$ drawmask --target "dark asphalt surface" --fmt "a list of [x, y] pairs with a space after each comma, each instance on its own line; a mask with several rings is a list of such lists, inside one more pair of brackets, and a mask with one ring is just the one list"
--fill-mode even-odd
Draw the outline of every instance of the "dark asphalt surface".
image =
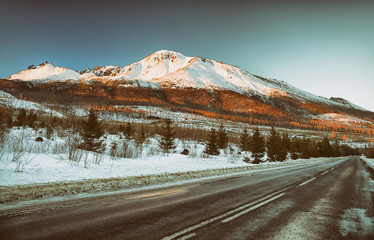
[[206, 239], [374, 239], [372, 189], [370, 177], [359, 158], [340, 158], [339, 160], [294, 167], [255, 172], [223, 178], [206, 180], [180, 185], [127, 193], [104, 195], [58, 202], [40, 203], [22, 207], [0, 210], [0, 239]]

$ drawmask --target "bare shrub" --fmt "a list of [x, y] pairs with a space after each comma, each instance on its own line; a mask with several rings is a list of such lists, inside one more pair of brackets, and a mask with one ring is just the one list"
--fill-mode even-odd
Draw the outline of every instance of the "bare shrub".
[[93, 163], [96, 164], [100, 164], [103, 160], [103, 154], [98, 152], [94, 152], [93, 155]]
[[31, 153], [46, 153], [50, 151], [51, 147], [47, 142], [36, 142], [29, 145], [27, 151]]
[[7, 130], [2, 128], [1, 126], [0, 129], [0, 160], [2, 159], [5, 154], [6, 150], [6, 144], [8, 137], [8, 132]]
[[137, 147], [135, 145], [134, 147], [133, 141], [129, 141], [125, 140], [126, 141], [123, 141], [121, 152], [121, 157], [126, 158], [139, 158], [139, 157], [141, 154], [141, 152], [139, 152]]
[[70, 162], [74, 162], [78, 163], [76, 164], [77, 166], [82, 158], [83, 152], [80, 148], [79, 150], [78, 147], [80, 144], [81, 140], [78, 134], [71, 133], [73, 132], [71, 131], [67, 131], [66, 147], [67, 151], [68, 158]]
[[69, 161], [71, 165], [73, 165], [78, 166], [82, 159], [85, 153], [85, 151], [80, 149], [74, 149], [74, 150], [71, 155]]
[[[88, 157], [88, 153], [87, 151], [84, 155], [83, 160], [84, 158], [84, 168], [88, 168], [89, 161]], [[81, 151], [83, 152], [82, 149]]]
[[111, 144], [110, 153], [110, 157], [112, 160], [116, 160], [118, 156], [118, 143], [115, 141], [114, 140]]
[[53, 154], [64, 154], [66, 153], [67, 145], [64, 141], [64, 143], [60, 142], [54, 142], [51, 147], [52, 153]]
[[213, 155], [208, 154], [204, 152], [203, 151], [200, 155], [201, 158], [205, 158], [209, 159], [213, 158]]
[[154, 156], [160, 155], [161, 153], [161, 148], [160, 150], [159, 146], [152, 144], [149, 142], [148, 141], [144, 147], [145, 156], [149, 157]]
[[12, 162], [17, 162], [26, 152], [24, 140], [24, 133], [22, 130], [21, 134], [13, 136], [9, 139], [9, 142], [8, 142], [11, 155]]
[[191, 158], [197, 158], [199, 156], [198, 151], [198, 147], [196, 142], [194, 142], [194, 143], [188, 146], [189, 152], [189, 153], [188, 157]]
[[12, 162], [15, 162], [16, 164], [15, 172], [21, 172], [24, 170], [25, 166], [29, 164], [31, 162], [33, 158], [30, 157], [30, 152], [32, 152], [32, 145], [28, 145], [28, 149], [25, 142], [24, 132], [22, 130], [21, 134], [16, 135], [9, 139], [9, 146], [11, 158]]
[[239, 154], [230, 154], [228, 157], [228, 162], [233, 163], [237, 163], [241, 157]]

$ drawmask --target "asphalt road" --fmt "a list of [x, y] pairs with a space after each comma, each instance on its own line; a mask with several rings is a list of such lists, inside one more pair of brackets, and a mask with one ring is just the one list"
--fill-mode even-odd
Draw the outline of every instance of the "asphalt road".
[[153, 239], [357, 239], [374, 239], [372, 188], [369, 184], [369, 176], [359, 158], [343, 158], [339, 160], [315, 164], [250, 173], [217, 179], [212, 179], [175, 186], [133, 192], [97, 196], [60, 202], [39, 203], [21, 207], [0, 210], [0, 239]]

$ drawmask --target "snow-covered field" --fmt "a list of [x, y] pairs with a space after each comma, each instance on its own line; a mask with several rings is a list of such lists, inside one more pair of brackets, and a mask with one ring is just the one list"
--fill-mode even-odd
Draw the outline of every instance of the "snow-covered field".
[[[193, 141], [181, 141], [176, 138], [176, 143], [177, 147], [174, 152], [167, 155], [161, 153], [155, 138], [147, 139], [141, 148], [136, 148], [132, 142], [133, 140], [128, 141], [129, 144], [127, 149], [126, 158], [122, 157], [114, 157], [110, 156], [110, 145], [115, 141], [121, 144], [124, 140], [114, 135], [109, 135], [105, 141], [107, 146], [106, 152], [98, 158], [95, 154], [81, 150], [80, 151], [75, 161], [69, 160], [66, 142], [66, 137], [60, 137], [55, 132], [50, 139], [44, 138], [44, 142], [35, 142], [36, 136], [43, 136], [43, 131], [36, 132], [30, 128], [22, 129], [13, 128], [8, 135], [8, 140], [0, 154], [1, 158], [0, 163], [0, 186], [7, 186], [83, 180], [88, 179], [118, 178], [156, 174], [196, 171], [210, 169], [233, 168], [243, 167], [253, 165], [243, 162], [244, 155], [237, 154], [238, 150], [235, 145], [231, 146], [232, 152], [221, 150], [220, 156], [210, 156], [203, 153], [205, 146], [201, 143]], [[23, 152], [20, 161], [14, 161], [17, 156], [14, 152], [18, 143], [21, 142]], [[304, 160], [293, 161], [289, 160], [282, 164], [286, 165], [298, 162], [302, 163]], [[185, 149], [189, 149], [189, 155], [184, 155], [180, 153]], [[264, 163], [262, 165], [270, 165], [275, 163]]]
[[[88, 166], [84, 167], [83, 161], [77, 164], [71, 164], [63, 155], [43, 154], [30, 154], [29, 159], [32, 161], [26, 165], [23, 172], [15, 172], [16, 163], [11, 162], [8, 160], [0, 162], [0, 185], [7, 186], [25, 184], [29, 184], [55, 182], [87, 179], [102, 178], [112, 178], [155, 174], [202, 170], [208, 169], [244, 166], [249, 165], [241, 161], [234, 163], [228, 162], [227, 157], [222, 156], [209, 159], [203, 158], [191, 158], [187, 156], [179, 154], [169, 154], [169, 156], [154, 156], [143, 159], [125, 159], [111, 160], [109, 156], [104, 156], [103, 161], [99, 164], [94, 164], [90, 159]], [[92, 155], [87, 156], [92, 159]]]

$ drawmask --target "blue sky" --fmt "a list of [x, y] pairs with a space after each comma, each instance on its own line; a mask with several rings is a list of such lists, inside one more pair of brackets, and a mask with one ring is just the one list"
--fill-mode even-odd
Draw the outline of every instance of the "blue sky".
[[32, 64], [36, 65], [44, 61], [49, 61], [55, 65], [82, 70], [88, 67], [111, 65], [124, 66], [139, 60], [158, 50], [165, 49], [177, 51], [187, 56], [199, 56], [216, 60], [231, 64], [258, 75], [283, 80], [299, 88], [324, 97], [340, 96], [374, 112], [374, 1], [246, 1], [166, 1], [121, 1], [109, 0], [105, 1], [59, 0], [52, 1], [42, 0], [2, 0], [0, 4], [0, 78], [6, 78], [10, 75], [26, 68]]

